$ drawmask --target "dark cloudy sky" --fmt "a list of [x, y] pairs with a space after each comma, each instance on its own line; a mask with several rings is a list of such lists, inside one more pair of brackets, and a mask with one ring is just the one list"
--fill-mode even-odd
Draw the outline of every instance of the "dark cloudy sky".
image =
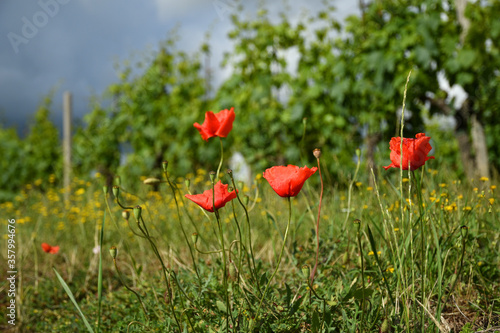
[[[52, 119], [59, 127], [62, 122], [62, 93], [67, 90], [72, 91], [75, 117], [80, 118], [87, 112], [90, 96], [101, 94], [109, 84], [118, 81], [113, 64], [118, 60], [122, 61], [150, 49], [155, 49], [174, 27], [178, 27], [179, 41], [176, 48], [189, 52], [198, 51], [207, 31], [212, 35], [210, 42], [213, 53], [212, 65], [216, 85], [230, 74], [230, 69], [218, 68], [224, 51], [231, 51], [231, 44], [227, 36], [231, 26], [229, 9], [236, 8], [236, 0], [32, 0], [0, 0], [0, 124], [4, 127], [17, 127], [19, 135], [25, 135], [29, 121], [42, 99], [51, 89], [55, 89]], [[276, 0], [267, 2], [266, 6], [274, 17], [288, 6], [289, 17], [292, 22], [297, 21], [305, 10], [315, 12], [323, 7], [321, 0], [292, 0], [286, 1]], [[338, 10], [338, 19], [357, 12], [357, 1], [338, 0], [332, 2]], [[243, 15], [250, 16], [254, 14], [259, 1], [246, 1]]]

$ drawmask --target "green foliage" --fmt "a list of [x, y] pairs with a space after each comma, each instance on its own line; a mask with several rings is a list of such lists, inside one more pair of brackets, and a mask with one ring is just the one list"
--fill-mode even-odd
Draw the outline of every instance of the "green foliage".
[[44, 189], [46, 185], [43, 183], [52, 175], [57, 178], [61, 176], [62, 162], [62, 151], [59, 138], [59, 133], [57, 129], [50, 119], [50, 109], [52, 101], [52, 92], [44, 98], [42, 103], [34, 115], [27, 137], [23, 140], [18, 137], [15, 129], [0, 129], [0, 145], [3, 156], [1, 164], [2, 166], [2, 172], [0, 176], [0, 201], [4, 201], [12, 198], [23, 185], [30, 183]]
[[24, 163], [23, 145], [22, 141], [18, 138], [17, 133], [15, 129], [6, 129], [0, 128], [0, 151], [2, 151], [2, 158], [0, 161], [0, 168], [2, 171], [0, 174], [0, 202], [6, 201], [13, 198], [16, 192], [24, 183], [27, 175]]
[[86, 177], [93, 171], [97, 171], [106, 177], [106, 183], [110, 185], [120, 161], [120, 149], [116, 124], [106, 111], [99, 106], [95, 105], [93, 111], [84, 117], [86, 127], [78, 127], [73, 139], [73, 164], [75, 174]]
[[60, 175], [62, 167], [62, 151], [59, 139], [59, 132], [49, 118], [50, 114], [50, 108], [52, 101], [52, 96], [48, 95], [44, 99], [42, 104], [35, 114], [33, 123], [31, 127], [28, 135], [24, 141], [25, 164], [29, 171], [26, 181], [33, 181], [37, 179], [45, 179], [51, 174]]
[[200, 76], [200, 63], [196, 56], [192, 58], [183, 52], [174, 50], [174, 41], [170, 40], [161, 46], [159, 51], [153, 55], [153, 60], [144, 64], [146, 68], [139, 76], [132, 75], [132, 68], [127, 66], [120, 72], [121, 82], [110, 86], [109, 91], [113, 98], [114, 103], [111, 116], [119, 142], [129, 144], [133, 151], [128, 157], [127, 162], [122, 169], [128, 175], [132, 177], [149, 175], [156, 170], [161, 170], [161, 161], [166, 160], [177, 169], [173, 172], [178, 174], [182, 170], [193, 170], [198, 164], [198, 158], [203, 160], [215, 156], [217, 145], [211, 150], [204, 145], [192, 124], [196, 122], [202, 122], [204, 117], [204, 105], [205, 85], [204, 81]]

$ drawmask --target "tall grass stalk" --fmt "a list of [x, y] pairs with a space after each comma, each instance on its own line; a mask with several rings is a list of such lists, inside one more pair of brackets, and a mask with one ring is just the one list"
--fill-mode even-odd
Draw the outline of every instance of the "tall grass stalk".
[[103, 284], [102, 277], [102, 249], [104, 234], [104, 229], [106, 217], [106, 211], [104, 211], [104, 214], [102, 223], [100, 231], [99, 244], [99, 254], [98, 277], [98, 297], [97, 328], [97, 333], [101, 332], [100, 331], [101, 323], [101, 314], [102, 292], [102, 288]]

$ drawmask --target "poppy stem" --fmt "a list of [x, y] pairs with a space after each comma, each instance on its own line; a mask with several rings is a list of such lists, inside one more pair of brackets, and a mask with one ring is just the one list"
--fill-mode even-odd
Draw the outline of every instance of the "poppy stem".
[[223, 160], [223, 144], [222, 139], [223, 138], [219, 137], [221, 153], [221, 156], [219, 164], [216, 175], [216, 179], [218, 182], [219, 178], [220, 170], [222, 166]]
[[[425, 240], [424, 219], [425, 211], [423, 208], [421, 181], [422, 177], [417, 178], [417, 172], [411, 171], [417, 190], [417, 196], [420, 216], [419, 216], [421, 239], [421, 261], [420, 265], [421, 269], [422, 287], [421, 296], [421, 302], [424, 306], [425, 296], [425, 289], [426, 283], [425, 285], [426, 280], [425, 271], [426, 266], [425, 261], [426, 263], [425, 248]], [[424, 327], [425, 323], [425, 313], [422, 309], [421, 327]], [[410, 195], [411, 198], [411, 192]]]
[[[226, 252], [224, 243], [224, 239], [221, 222], [220, 221], [220, 216], [218, 210], [215, 205], [215, 182], [213, 179], [213, 173], [211, 173], [212, 183], [212, 204], [213, 209], [216, 219], [218, 227], [219, 232], [219, 236], [222, 250], [223, 264], [223, 270], [222, 268], [223, 276], [223, 283], [224, 293], [226, 304], [226, 318], [227, 322], [226, 327], [226, 332], [229, 332], [229, 315], [233, 320], [230, 308], [227, 275], [227, 265]], [[219, 169], [217, 172], [217, 180], [218, 176]], [[222, 146], [222, 140], [221, 142], [221, 148]], [[222, 158], [221, 163], [222, 165]]]
[[193, 265], [196, 275], [197, 276], [200, 288], [201, 288], [202, 282], [201, 278], [199, 274], [197, 265], [195, 257], [190, 243], [187, 236], [181, 219], [181, 215], [178, 202], [177, 199], [176, 192], [176, 188], [171, 182], [167, 171], [165, 169], [164, 174], [164, 175], [173, 195], [177, 211], [177, 218], [182, 232], [185, 240], [188, 246]]
[[321, 188], [319, 202], [318, 208], [318, 212], [316, 226], [316, 236], [317, 246], [316, 251], [315, 264], [311, 273], [310, 280], [310, 282], [311, 286], [314, 282], [315, 274], [317, 270], [318, 265], [319, 253], [319, 227], [322, 202], [324, 187], [321, 171], [320, 166], [320, 158], [318, 155], [317, 159], [318, 169], [320, 178]]
[[[251, 226], [250, 224], [248, 211], [245, 205], [241, 200], [238, 191], [236, 191], [236, 196], [245, 213], [247, 225], [248, 239], [248, 246], [250, 250], [251, 260], [252, 258], [253, 269], [251, 269], [251, 271], [257, 284], [257, 288], [260, 293], [260, 285], [256, 269], [255, 259], [252, 246], [251, 230]], [[229, 175], [231, 179], [233, 187], [234, 188], [236, 189], [236, 186], [232, 172], [230, 172]]]
[[117, 274], [117, 276], [120, 281], [126, 289], [133, 293], [139, 301], [141, 305], [143, 311], [147, 322], [146, 326], [149, 326], [149, 315], [144, 303], [141, 298], [139, 294], [128, 286], [124, 281], [119, 270], [117, 263], [115, 258], [113, 258], [114, 267], [115, 267]]
[[[277, 265], [273, 273], [269, 279], [261, 299], [255, 316], [255, 321], [257, 321], [261, 309], [262, 303], [266, 295], [268, 289], [271, 283], [271, 282], [279, 269], [287, 239], [289, 229], [291, 222], [292, 211], [291, 204], [291, 198], [287, 197], [288, 202], [289, 214], [287, 226], [285, 232], [284, 238], [277, 264]], [[251, 332], [251, 328], [250, 326], [250, 330]]]

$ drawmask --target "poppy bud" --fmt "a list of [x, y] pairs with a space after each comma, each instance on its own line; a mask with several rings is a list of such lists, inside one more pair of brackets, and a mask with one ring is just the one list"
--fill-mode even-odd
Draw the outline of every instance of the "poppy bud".
[[306, 280], [309, 279], [310, 275], [310, 267], [307, 265], [303, 265], [301, 269], [303, 275]]
[[190, 186], [190, 180], [191, 179], [187, 178], [185, 180], [185, 185], [188, 189]]
[[126, 220], [128, 220], [130, 216], [130, 212], [127, 210], [123, 210], [122, 213], [122, 217]]
[[468, 234], [468, 229], [470, 229], [466, 226], [464, 225], [462, 226], [461, 227], [461, 234], [464, 239], [466, 238]]
[[119, 186], [115, 185], [116, 186], [113, 186], [112, 190], [113, 196], [117, 198], [119, 196], [120, 190]]
[[114, 246], [112, 246], [109, 251], [113, 259], [116, 259], [117, 253], [117, 248]]
[[198, 240], [198, 233], [194, 232], [191, 237], [192, 237], [192, 240], [194, 244], [197, 244]]
[[103, 186], [103, 191], [105, 195], [107, 195], [109, 191], [109, 187], [107, 186]]
[[139, 222], [142, 212], [142, 207], [138, 205], [139, 206], [134, 207], [133, 212], [137, 222], [138, 220]]
[[249, 198], [250, 199], [248, 195], [245, 195], [244, 198], [244, 202], [245, 206], [247, 206], [249, 202]]
[[359, 158], [361, 154], [361, 152], [359, 148], [355, 150], [356, 156]]
[[213, 171], [212, 170], [209, 174], [210, 179], [213, 184], [214, 182], [216, 173]]
[[319, 159], [321, 155], [321, 150], [318, 148], [317, 148], [313, 150], [313, 154], [316, 159]]
[[347, 252], [345, 252], [342, 257], [342, 264], [345, 265], [349, 263], [349, 253]]
[[168, 166], [168, 161], [164, 161], [163, 160], [162, 165], [163, 170], [166, 174]]
[[239, 181], [238, 183], [238, 187], [239, 189], [243, 189], [244, 187], [244, 182], [243, 181]]
[[145, 184], [148, 185], [153, 185], [161, 183], [161, 180], [157, 178], [151, 177], [152, 178], [148, 178], [142, 182]]
[[356, 219], [352, 222], [357, 226], [358, 231], [357, 229], [358, 233], [360, 231], [361, 223], [360, 219]]
[[116, 176], [115, 179], [115, 181], [116, 185], [120, 186], [121, 184], [121, 180], [120, 176]]
[[232, 169], [227, 169], [226, 172], [229, 176], [230, 175], [232, 174]]

